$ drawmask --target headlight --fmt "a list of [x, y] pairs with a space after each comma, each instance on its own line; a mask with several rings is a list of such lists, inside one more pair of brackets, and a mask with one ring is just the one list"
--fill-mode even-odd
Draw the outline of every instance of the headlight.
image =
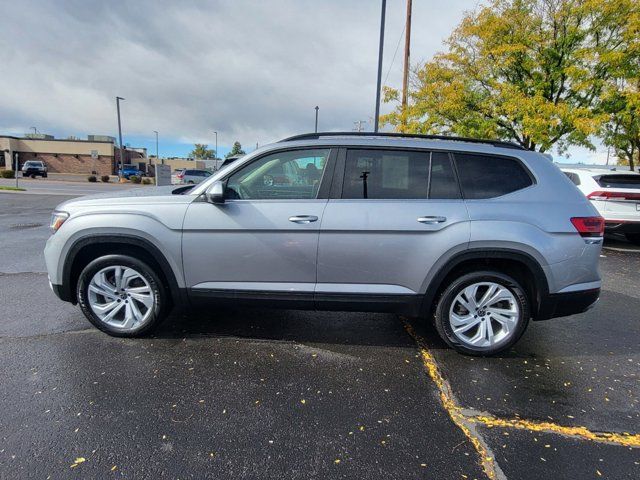
[[57, 231], [69, 217], [69, 214], [66, 212], [58, 211], [54, 211], [51, 217], [50, 228], [53, 234]]

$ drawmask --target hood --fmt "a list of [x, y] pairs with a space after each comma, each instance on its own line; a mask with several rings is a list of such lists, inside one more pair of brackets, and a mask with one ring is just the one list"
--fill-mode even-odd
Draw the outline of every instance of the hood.
[[177, 185], [168, 185], [170, 186], [152, 187], [142, 187], [90, 195], [75, 198], [62, 203], [57, 206], [55, 210], [64, 210], [68, 208], [80, 207], [92, 205], [119, 205], [149, 203], [163, 203], [170, 202], [181, 203], [193, 200], [191, 195], [180, 194], [187, 193], [194, 187], [191, 185], [187, 186]]

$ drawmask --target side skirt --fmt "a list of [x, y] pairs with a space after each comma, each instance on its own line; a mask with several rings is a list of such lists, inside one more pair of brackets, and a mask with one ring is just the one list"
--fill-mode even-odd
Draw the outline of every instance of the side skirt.
[[396, 313], [413, 316], [418, 315], [423, 296], [417, 295], [348, 294], [336, 294], [324, 293], [316, 294], [309, 292], [255, 291], [220, 289], [189, 289], [189, 296], [191, 303], [196, 306], [211, 304], [265, 308], [329, 311], [349, 311], [391, 313]]

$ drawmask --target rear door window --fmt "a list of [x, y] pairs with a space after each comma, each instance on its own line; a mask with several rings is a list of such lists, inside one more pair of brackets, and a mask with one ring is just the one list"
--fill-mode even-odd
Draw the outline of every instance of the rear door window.
[[431, 174], [429, 182], [429, 199], [461, 199], [461, 194], [459, 186], [452, 163], [450, 155], [445, 152], [433, 152], [431, 158]]
[[533, 178], [518, 160], [507, 157], [469, 153], [455, 153], [454, 156], [462, 190], [465, 199], [481, 199], [494, 198], [526, 188], [534, 183]]
[[423, 151], [377, 150], [349, 149], [347, 153], [342, 195], [343, 199], [428, 199], [429, 152]]

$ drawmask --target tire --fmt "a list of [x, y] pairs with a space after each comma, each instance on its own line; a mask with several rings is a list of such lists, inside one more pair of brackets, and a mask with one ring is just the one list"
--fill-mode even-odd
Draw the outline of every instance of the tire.
[[[157, 273], [147, 264], [135, 258], [124, 255], [108, 255], [96, 259], [89, 263], [80, 274], [77, 287], [78, 304], [86, 317], [95, 327], [112, 336], [121, 337], [138, 337], [146, 335], [156, 328], [168, 315], [170, 304], [170, 298]], [[121, 267], [122, 277], [126, 291], [117, 290], [118, 283], [115, 278], [117, 267]], [[114, 304], [110, 310], [105, 309], [101, 314], [97, 310], [100, 306], [107, 307]], [[103, 273], [102, 281], [97, 281], [99, 273]], [[111, 319], [107, 319], [114, 310], [117, 310]], [[106, 294], [96, 293], [96, 289]], [[133, 294], [137, 299], [131, 298]], [[97, 283], [91, 283], [95, 279]]]
[[36, 175], [34, 174], [32, 174], [31, 177], [32, 179], [36, 179]]
[[[479, 356], [488, 356], [497, 354], [508, 349], [518, 341], [526, 329], [530, 316], [530, 303], [523, 287], [513, 277], [494, 271], [477, 271], [457, 277], [447, 286], [437, 301], [434, 317], [435, 326], [442, 339], [451, 347], [464, 354]], [[500, 296], [494, 301], [481, 307], [483, 296], [492, 286], [497, 286], [496, 292], [500, 292]], [[476, 298], [469, 302], [467, 293], [473, 293], [475, 288]], [[456, 318], [459, 323], [457, 332], [452, 324], [456, 322]], [[489, 341], [488, 331], [493, 332]], [[472, 308], [467, 309], [463, 303]]]
[[48, 174], [46, 173], [42, 175], [43, 178], [47, 178], [48, 176]]
[[636, 245], [640, 245], [640, 233], [626, 233], [625, 236], [628, 241]]

